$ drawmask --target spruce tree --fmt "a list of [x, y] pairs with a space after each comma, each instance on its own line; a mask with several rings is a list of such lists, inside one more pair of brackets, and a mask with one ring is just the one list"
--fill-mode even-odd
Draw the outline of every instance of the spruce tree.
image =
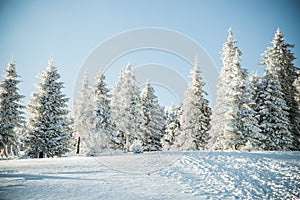
[[193, 69], [191, 70], [191, 74], [192, 82], [190, 83], [186, 93], [186, 97], [183, 102], [181, 109], [180, 124], [180, 133], [176, 139], [176, 145], [179, 149], [184, 150], [203, 150], [207, 144], [209, 137], [208, 132], [210, 128], [211, 113], [211, 109], [208, 104], [208, 101], [205, 97], [206, 93], [203, 88], [205, 84], [200, 74], [199, 66], [198, 61], [196, 56]]
[[88, 75], [86, 71], [83, 76], [82, 85], [80, 92], [80, 96], [76, 99], [73, 107], [74, 123], [74, 134], [77, 141], [77, 153], [81, 153], [94, 154], [97, 148], [98, 143], [99, 139], [98, 135], [95, 132], [95, 107], [93, 89], [89, 82]]
[[35, 86], [40, 90], [33, 94], [33, 98], [29, 101], [28, 110], [33, 117], [29, 119], [28, 130], [24, 142], [27, 147], [27, 154], [31, 157], [38, 158], [60, 156], [64, 154], [70, 150], [70, 142], [71, 138], [70, 127], [70, 121], [67, 115], [68, 114], [67, 105], [68, 100], [62, 92], [64, 82], [59, 82], [60, 75], [57, 70], [53, 65], [50, 59], [46, 70], [39, 75], [41, 82]]
[[268, 69], [270, 73], [276, 72], [277, 75], [282, 88], [283, 96], [289, 109], [288, 111], [289, 115], [291, 130], [294, 135], [295, 140], [294, 143], [294, 150], [300, 150], [300, 145], [299, 141], [300, 135], [300, 123], [299, 118], [300, 114], [299, 107], [299, 103], [297, 102], [295, 97], [296, 93], [296, 89], [294, 85], [295, 81], [299, 75], [299, 68], [296, 68], [293, 62], [294, 62], [295, 58], [291, 50], [295, 46], [285, 42], [285, 38], [279, 28], [278, 28], [273, 39], [271, 43], [272, 44], [263, 54], [263, 61], [261, 64], [266, 67], [267, 71]]
[[10, 155], [14, 156], [18, 156], [18, 131], [24, 123], [24, 119], [23, 115], [25, 113], [21, 110], [25, 108], [21, 103], [21, 101], [24, 96], [19, 94], [18, 83], [20, 83], [19, 76], [16, 71], [16, 65], [12, 60], [8, 65], [4, 75], [4, 80], [0, 84], [0, 144], [1, 154], [3, 153], [7, 157]]
[[246, 90], [242, 107], [242, 112], [243, 116], [241, 120], [243, 124], [242, 131], [246, 137], [247, 141], [244, 147], [241, 149], [251, 151], [255, 150], [262, 150], [261, 147], [261, 138], [265, 137], [263, 136], [259, 127], [258, 116], [259, 118], [259, 113], [257, 106], [258, 94], [261, 88], [261, 85], [260, 80], [257, 74], [255, 73], [250, 76], [245, 89]]
[[[267, 69], [264, 76], [262, 80], [262, 88], [258, 94], [258, 99], [257, 103], [259, 115], [259, 123], [261, 131], [260, 144], [261, 145], [259, 149], [268, 150], [293, 150], [294, 137], [291, 131], [290, 132], [291, 124], [289, 117], [289, 108], [284, 98], [284, 94], [276, 71], [271, 70]], [[272, 66], [275, 67], [275, 65]]]
[[171, 150], [176, 150], [176, 148], [174, 144], [176, 138], [179, 134], [180, 127], [179, 116], [180, 107], [176, 107], [173, 105], [172, 104], [169, 110], [166, 115], [167, 117], [166, 124], [165, 133], [161, 141], [162, 145], [164, 151]]
[[110, 91], [105, 81], [105, 77], [104, 73], [100, 71], [97, 77], [96, 76], [95, 97], [95, 124], [96, 134], [99, 134], [100, 139], [99, 144], [101, 149], [115, 148], [115, 144], [114, 143], [113, 138], [115, 131], [115, 125], [112, 118], [111, 111], [111, 102], [110, 97], [111, 99]]
[[124, 116], [123, 101], [122, 103], [123, 92], [122, 88], [126, 87], [125, 86], [124, 77], [125, 74], [124, 69], [121, 69], [118, 80], [114, 88], [113, 88], [111, 100], [111, 111], [113, 120], [115, 123], [115, 130], [114, 134], [112, 138], [112, 142], [113, 142], [116, 149], [125, 150], [125, 141], [124, 132], [120, 126], [121, 122]]
[[141, 95], [141, 99], [142, 103], [141, 107], [142, 109], [142, 117], [144, 118], [141, 129], [143, 130], [142, 134], [140, 137], [141, 142], [142, 140], [142, 145], [143, 151], [158, 151], [162, 150], [162, 147], [161, 140], [164, 134], [165, 122], [166, 119], [164, 109], [163, 107], [159, 105], [157, 95], [156, 97], [155, 92], [153, 88], [150, 83], [151, 82], [147, 82], [145, 87]]
[[116, 137], [120, 147], [126, 152], [132, 150], [131, 147], [134, 141], [140, 137], [141, 131], [141, 125], [143, 121], [141, 114], [142, 114], [141, 109], [141, 103], [140, 94], [137, 81], [136, 80], [133, 69], [132, 70], [130, 62], [120, 74], [119, 79], [113, 93], [112, 100], [112, 112], [114, 121], [115, 121], [118, 133]]
[[214, 143], [214, 148], [219, 149], [227, 149], [238, 150], [242, 148], [247, 141], [247, 137], [243, 131], [248, 126], [243, 118], [246, 111], [244, 107], [245, 95], [246, 90], [245, 85], [247, 74], [245, 70], [241, 68], [240, 63], [240, 58], [242, 54], [240, 50], [237, 46], [237, 42], [234, 38], [231, 29], [228, 30], [229, 34], [226, 42], [224, 43], [221, 55], [223, 66], [221, 70], [217, 93], [217, 100], [216, 105], [214, 111], [212, 122], [212, 129], [210, 133], [212, 139], [212, 143]]

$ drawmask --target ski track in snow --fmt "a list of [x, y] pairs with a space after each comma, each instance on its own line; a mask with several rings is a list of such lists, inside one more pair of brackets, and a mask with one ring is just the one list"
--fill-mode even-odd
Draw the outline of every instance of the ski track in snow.
[[78, 156], [62, 158], [46, 159], [0, 160], [0, 199], [100, 199], [300, 199], [300, 152], [258, 152], [254, 153], [236, 152], [163, 152], [161, 153], [126, 154], [94, 157], [86, 157]]
[[189, 193], [202, 199], [300, 199], [300, 156], [299, 152], [288, 152], [284, 153], [270, 152], [265, 153], [259, 152], [255, 153], [227, 152], [210, 152], [212, 153], [187, 152], [171, 166], [166, 169], [161, 171], [160, 174], [176, 181], [182, 185], [184, 192]]

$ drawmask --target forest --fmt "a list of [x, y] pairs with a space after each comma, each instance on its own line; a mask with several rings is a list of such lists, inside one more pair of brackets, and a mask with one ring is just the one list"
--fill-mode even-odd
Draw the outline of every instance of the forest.
[[[61, 76], [50, 58], [47, 68], [39, 76], [40, 82], [36, 84], [37, 91], [33, 94], [31, 100], [25, 105], [22, 100], [24, 97], [18, 87], [21, 79], [17, 72], [16, 65], [13, 60], [9, 62], [0, 86], [0, 156], [7, 158], [24, 157], [40, 158], [61, 156], [68, 152], [73, 151], [77, 153], [93, 156], [103, 152], [119, 150], [125, 152], [141, 153], [151, 151], [186, 151], [219, 150], [254, 151], [300, 151], [300, 71], [294, 64], [295, 57], [292, 52], [293, 45], [286, 43], [282, 32], [278, 28], [269, 47], [263, 52], [261, 65], [266, 69], [261, 77], [255, 73], [250, 73], [240, 65], [242, 53], [238, 46], [231, 29], [229, 29], [227, 41], [223, 45], [221, 53], [222, 66], [217, 85], [216, 103], [212, 109], [204, 89], [205, 83], [202, 76], [197, 55], [195, 58], [194, 65], [190, 72], [191, 80], [186, 91], [184, 100], [178, 106], [172, 105], [167, 109], [161, 105], [149, 80], [141, 92], [134, 74], [134, 68], [129, 64], [120, 71], [118, 80], [114, 87], [110, 88], [107, 84], [104, 72], [100, 71], [96, 77], [94, 83], [90, 83], [87, 72], [82, 79], [82, 86], [79, 97], [71, 108], [66, 104], [69, 100], [62, 91], [64, 83], [59, 80]], [[31, 118], [25, 119], [25, 113], [29, 113]]]

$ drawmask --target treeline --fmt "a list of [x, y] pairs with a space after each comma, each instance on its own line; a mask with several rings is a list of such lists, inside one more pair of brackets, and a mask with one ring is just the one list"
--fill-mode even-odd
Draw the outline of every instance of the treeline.
[[24, 116], [25, 106], [21, 103], [24, 96], [20, 95], [17, 85], [20, 81], [16, 71], [16, 66], [14, 62], [9, 63], [0, 86], [0, 152], [2, 157], [19, 156], [19, 150], [25, 150], [26, 155], [37, 158], [46, 157], [60, 156], [72, 150], [82, 154], [95, 155], [104, 151], [119, 150], [126, 152], [134, 152], [172, 150], [244, 150], [248, 151], [265, 150], [280, 150], [287, 151], [300, 149], [300, 79], [299, 70], [294, 64], [295, 57], [291, 51], [293, 45], [287, 44], [280, 30], [276, 31], [272, 44], [262, 55], [262, 64], [265, 68], [264, 76], [260, 77], [256, 74], [249, 75], [246, 69], [241, 68], [241, 58], [242, 54], [230, 28], [227, 40], [223, 46], [221, 57], [223, 65], [219, 76], [216, 105], [212, 111], [206, 98], [207, 94], [203, 88], [205, 83], [202, 79], [197, 58], [191, 71], [191, 81], [186, 92], [186, 97], [178, 107], [173, 106], [168, 110], [161, 106], [149, 81], [141, 93], [130, 63], [120, 72], [118, 81], [112, 90], [107, 86], [104, 73], [99, 71], [94, 84], [90, 83], [86, 72], [83, 78], [80, 97], [76, 99], [72, 109], [68, 109], [67, 104], [68, 98], [62, 93], [63, 83], [59, 81], [60, 76], [57, 70], [50, 61], [45, 71], [40, 76], [41, 82], [36, 85], [38, 91], [34, 93], [27, 106], [27, 111], [32, 117], [26, 122]]

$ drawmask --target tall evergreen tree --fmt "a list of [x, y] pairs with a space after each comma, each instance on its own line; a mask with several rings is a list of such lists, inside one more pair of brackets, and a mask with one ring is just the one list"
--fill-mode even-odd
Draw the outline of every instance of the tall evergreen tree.
[[278, 28], [272, 41], [272, 45], [264, 52], [262, 65], [266, 66], [266, 69], [271, 73], [276, 72], [284, 95], [284, 98], [289, 109], [288, 114], [290, 122], [291, 130], [294, 135], [295, 140], [294, 143], [295, 150], [300, 150], [300, 145], [299, 141], [300, 135], [300, 125], [299, 118], [300, 114], [299, 107], [299, 103], [295, 99], [296, 89], [294, 85], [295, 81], [299, 75], [299, 68], [296, 68], [293, 62], [294, 62], [295, 58], [291, 50], [295, 46], [285, 42], [285, 38], [279, 28]]
[[[284, 94], [281, 86], [277, 72], [270, 69], [267, 69], [264, 76], [262, 80], [262, 89], [259, 91], [257, 104], [259, 113], [259, 123], [261, 131], [260, 144], [260, 149], [267, 150], [293, 150], [294, 137], [290, 129], [289, 108], [284, 98]], [[272, 66], [275, 67], [275, 65]]]
[[182, 109], [182, 113], [179, 120], [181, 125], [180, 129], [180, 133], [176, 139], [176, 145], [179, 149], [186, 150], [203, 150], [208, 142], [209, 137], [208, 132], [210, 128], [211, 113], [211, 109], [208, 104], [208, 101], [205, 97], [206, 93], [203, 88], [205, 84], [201, 76], [198, 61], [196, 56], [193, 69], [191, 71], [192, 82], [190, 83], [186, 93], [186, 97], [183, 102]]
[[264, 138], [259, 127], [258, 116], [259, 118], [259, 113], [257, 106], [258, 94], [261, 88], [261, 85], [260, 80], [257, 74], [255, 73], [250, 76], [246, 86], [245, 89], [245, 93], [244, 100], [242, 103], [242, 112], [241, 112], [243, 117], [241, 119], [243, 127], [241, 129], [247, 138], [247, 140], [246, 145], [241, 149], [250, 151], [257, 150], [262, 150], [261, 148], [262, 144], [261, 142], [261, 138]]
[[141, 114], [141, 103], [140, 94], [137, 81], [136, 80], [133, 69], [131, 67], [130, 62], [120, 74], [119, 79], [113, 93], [112, 100], [112, 110], [113, 118], [116, 124], [118, 132], [117, 139], [119, 142], [119, 146], [126, 152], [131, 150], [130, 148], [132, 145], [134, 140], [138, 139], [141, 132], [141, 125], [143, 121]]
[[164, 134], [165, 122], [166, 118], [165, 114], [164, 109], [163, 107], [159, 105], [157, 96], [156, 96], [153, 88], [150, 83], [151, 82], [147, 82], [145, 87], [141, 95], [142, 107], [141, 105], [142, 111], [142, 116], [144, 119], [142, 125], [142, 131], [143, 129], [142, 135], [140, 138], [141, 142], [142, 140], [142, 145], [143, 151], [157, 151], [162, 150], [162, 147], [161, 140]]
[[85, 72], [83, 76], [82, 87], [80, 91], [80, 96], [76, 99], [73, 107], [74, 123], [74, 134], [77, 140], [77, 153], [96, 153], [92, 151], [94, 151], [99, 140], [98, 136], [95, 132], [95, 108], [93, 90], [92, 86], [90, 85], [87, 72]]
[[21, 103], [21, 101], [24, 96], [19, 94], [18, 83], [20, 82], [19, 77], [16, 71], [16, 65], [13, 61], [9, 62], [4, 75], [4, 80], [0, 84], [0, 147], [1, 151], [0, 154], [4, 154], [7, 158], [10, 154], [18, 156], [18, 135], [17, 131], [20, 129], [24, 122], [24, 118], [23, 116], [24, 112], [21, 110], [25, 108]]
[[179, 134], [180, 128], [179, 116], [179, 112], [181, 107], [176, 107], [173, 105], [172, 104], [169, 110], [166, 115], [167, 117], [166, 124], [165, 133], [161, 141], [162, 145], [164, 151], [171, 150], [176, 150], [176, 147], [174, 146], [175, 140]]
[[105, 81], [105, 77], [104, 73], [100, 71], [97, 77], [96, 76], [95, 97], [95, 122], [96, 134], [99, 134], [100, 139], [99, 144], [101, 149], [106, 148], [115, 148], [115, 144], [113, 138], [114, 135], [115, 137], [115, 125], [112, 118], [111, 111], [111, 102], [110, 97], [111, 99], [110, 91]]
[[243, 124], [243, 118], [245, 110], [243, 106], [245, 99], [245, 82], [247, 75], [246, 71], [240, 67], [240, 58], [242, 54], [237, 46], [237, 42], [234, 38], [231, 29], [228, 30], [229, 34], [226, 42], [224, 43], [221, 55], [223, 66], [221, 70], [219, 82], [218, 84], [217, 99], [216, 105], [214, 111], [212, 122], [212, 129], [210, 134], [214, 143], [214, 148], [219, 149], [240, 149], [244, 146], [247, 141], [246, 135], [242, 132], [245, 127], [243, 127], [247, 125], [245, 120]]
[[57, 70], [53, 65], [50, 59], [47, 69], [39, 75], [41, 82], [35, 86], [40, 90], [33, 94], [33, 98], [29, 101], [28, 110], [33, 116], [29, 121], [27, 135], [24, 140], [25, 144], [27, 147], [27, 154], [32, 157], [40, 158], [47, 157], [60, 156], [69, 151], [70, 147], [71, 134], [70, 133], [70, 121], [67, 116], [68, 112], [66, 104], [68, 100], [62, 92], [63, 82], [59, 82], [58, 80], [60, 76]]

